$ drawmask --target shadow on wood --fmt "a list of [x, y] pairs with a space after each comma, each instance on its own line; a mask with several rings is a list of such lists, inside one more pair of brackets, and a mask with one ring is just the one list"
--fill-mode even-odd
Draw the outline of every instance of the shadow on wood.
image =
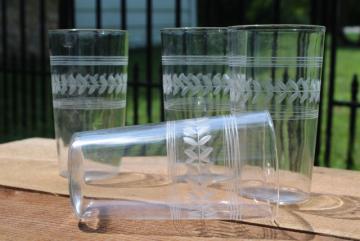
[[299, 205], [293, 205], [285, 207], [289, 210], [304, 213], [312, 214], [318, 216], [328, 217], [330, 218], [339, 219], [360, 220], [360, 198], [351, 196], [340, 196], [328, 194], [318, 194], [312, 193], [310, 199], [304, 203]]

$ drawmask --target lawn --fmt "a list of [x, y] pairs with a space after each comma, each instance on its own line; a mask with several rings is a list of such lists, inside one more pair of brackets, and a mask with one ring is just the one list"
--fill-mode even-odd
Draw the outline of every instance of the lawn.
[[[40, 98], [36, 98], [35, 104], [38, 105], [36, 109], [31, 108], [31, 102], [29, 102], [26, 111], [20, 108], [25, 108], [19, 103], [16, 105], [19, 107], [14, 109], [13, 103], [10, 103], [10, 113], [6, 113], [12, 120], [9, 125], [16, 128], [10, 130], [10, 136], [0, 136], [0, 141], [7, 141], [24, 138], [32, 136], [53, 136], [53, 131], [51, 125], [52, 117], [52, 113], [44, 113], [43, 106], [40, 102]], [[350, 100], [350, 92], [352, 76], [355, 74], [360, 74], [360, 49], [340, 47], [337, 52], [336, 78], [335, 95], [335, 100]], [[346, 157], [348, 145], [349, 125], [349, 108], [345, 107], [335, 107], [332, 132], [331, 167], [346, 168]], [[160, 122], [160, 109], [162, 101], [160, 93], [162, 87], [156, 87], [152, 88], [151, 103], [147, 101], [147, 91], [148, 87], [140, 86], [138, 94], [139, 98], [138, 115], [140, 124], [149, 122], [147, 115], [147, 107], [150, 103], [152, 107], [152, 115], [151, 122]], [[135, 62], [139, 64], [139, 80], [142, 84], [146, 78], [146, 65], [145, 50], [132, 50], [129, 66], [129, 77], [128, 77], [130, 84], [134, 79], [133, 70]], [[325, 132], [326, 122], [327, 92], [328, 84], [327, 86], [329, 67], [329, 53], [328, 51], [326, 65], [326, 74], [323, 82], [324, 86], [323, 116], [322, 127], [322, 148], [319, 163], [323, 165], [325, 141], [327, 137]], [[355, 169], [360, 170], [360, 108], [357, 113], [357, 117], [354, 160], [355, 160]], [[160, 84], [159, 68], [161, 63], [160, 58], [160, 48], [153, 48], [153, 67], [152, 69], [153, 83]], [[134, 114], [133, 89], [129, 85], [127, 99], [127, 116], [126, 123], [129, 125], [133, 124]], [[31, 122], [34, 122], [35, 128], [27, 130], [22, 129], [19, 119], [25, 113], [28, 121], [30, 116]], [[8, 78], [9, 82], [13, 84], [14, 80], [13, 75], [9, 74]], [[40, 94], [41, 90], [40, 85], [36, 85], [36, 93]], [[46, 116], [45, 122], [39, 118], [43, 112]], [[13, 99], [14, 92], [10, 92], [9, 97]], [[0, 75], [0, 82], [3, 82], [2, 75]], [[15, 78], [20, 81], [21, 75]], [[360, 102], [360, 93], [358, 93], [358, 99]], [[37, 78], [34, 83], [39, 82]], [[32, 78], [30, 75], [28, 79]], [[17, 110], [15, 114], [14, 110]]]
[[[344, 100], [349, 101], [351, 97], [351, 82], [354, 74], [360, 75], [360, 49], [356, 48], [350, 48], [340, 47], [337, 51], [336, 73], [335, 90], [335, 100]], [[331, 167], [345, 168], [346, 164], [349, 130], [349, 121], [350, 109], [347, 107], [335, 107], [334, 110], [332, 133], [331, 158]], [[325, 88], [323, 106], [323, 114], [325, 114], [322, 123], [322, 148], [320, 160], [324, 159], [325, 139], [328, 138], [325, 130], [327, 118], [326, 117], [327, 102], [328, 96], [327, 92], [328, 86], [328, 77], [330, 62], [330, 51], [327, 52], [326, 69], [326, 74], [323, 83]], [[357, 115], [355, 143], [355, 152], [353, 155], [355, 162], [355, 169], [360, 170], [360, 114], [360, 110], [357, 110]], [[360, 92], [358, 92], [358, 101], [360, 101]]]
[[[337, 52], [335, 96], [335, 100], [350, 100], [351, 94], [350, 90], [352, 78], [354, 74], [360, 74], [360, 49], [356, 48], [350, 48], [340, 47]], [[331, 167], [346, 168], [346, 163], [348, 143], [349, 127], [349, 116], [350, 112], [348, 107], [334, 107], [331, 153]], [[323, 79], [324, 89], [323, 113], [322, 126], [322, 147], [320, 157], [320, 165], [324, 164], [324, 157], [326, 133], [326, 116], [328, 89], [327, 81], [330, 68], [330, 53], [328, 50], [326, 64], [326, 73]], [[146, 62], [142, 51], [136, 51], [133, 53], [133, 61], [129, 66], [129, 80], [133, 80], [131, 70], [135, 62], [139, 62], [140, 72], [140, 79], [145, 79]], [[146, 108], [147, 104], [146, 99], [146, 92], [145, 87], [141, 87], [139, 95], [140, 97], [138, 110], [139, 118], [139, 123], [144, 123], [148, 122]], [[360, 170], [360, 109], [357, 113], [357, 117], [354, 158], [355, 162], [355, 169]], [[152, 121], [156, 122], [160, 120], [160, 109], [161, 99], [158, 88], [154, 88], [152, 93]], [[132, 96], [132, 88], [129, 88], [128, 95], [127, 118], [127, 123], [132, 124], [134, 115]], [[159, 82], [158, 70], [160, 66], [157, 65], [153, 71], [153, 82]], [[160, 52], [158, 48], [153, 51], [154, 57], [160, 64]], [[360, 93], [358, 93], [358, 99], [360, 102]]]

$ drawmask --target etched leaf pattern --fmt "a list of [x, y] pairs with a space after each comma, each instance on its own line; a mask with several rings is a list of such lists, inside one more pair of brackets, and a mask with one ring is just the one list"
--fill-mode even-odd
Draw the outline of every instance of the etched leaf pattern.
[[183, 140], [186, 145], [186, 147], [184, 151], [187, 156], [187, 160], [185, 162], [192, 165], [198, 165], [199, 171], [202, 171], [200, 165], [209, 163], [209, 156], [214, 148], [206, 146], [211, 139], [211, 135], [207, 134], [209, 127], [201, 125], [206, 125], [206, 118], [201, 118], [189, 122], [188, 127], [184, 129], [184, 135]]
[[259, 82], [259, 81], [252, 79], [246, 79], [244, 75], [238, 75], [232, 79], [231, 84], [231, 90], [230, 97], [232, 101], [246, 103], [250, 101], [253, 104], [257, 103], [260, 95], [264, 95], [264, 100], [267, 104], [275, 97], [275, 102], [279, 104], [285, 101], [292, 103], [297, 100], [300, 104], [304, 104], [306, 100], [308, 104], [309, 103], [318, 103], [320, 100], [320, 88], [321, 82], [317, 79], [306, 79], [301, 78], [296, 81], [291, 79], [286, 81], [282, 80], [278, 80], [272, 81], [271, 80]]
[[179, 94], [182, 96], [189, 95], [194, 96], [199, 94], [204, 95], [211, 93], [219, 94], [222, 90], [224, 94], [229, 93], [230, 89], [228, 86], [230, 85], [230, 77], [226, 74], [222, 74], [218, 73], [214, 75], [198, 73], [197, 75], [191, 73], [187, 74], [182, 73], [178, 75], [176, 74], [163, 74], [163, 83], [164, 95], [172, 94], [174, 95]]
[[183, 131], [184, 136], [183, 139], [185, 146], [184, 152], [187, 158], [185, 162], [187, 166], [187, 176], [186, 180], [191, 186], [190, 197], [198, 204], [194, 205], [194, 210], [191, 214], [191, 218], [204, 219], [213, 217], [217, 214], [208, 203], [214, 194], [207, 187], [211, 184], [212, 180], [210, 171], [211, 161], [210, 156], [213, 151], [212, 147], [208, 146], [212, 138], [212, 137], [209, 133], [209, 127], [207, 123], [207, 117], [194, 120], [188, 121], [187, 126]]
[[117, 94], [121, 93], [124, 94], [126, 93], [127, 83], [127, 74], [121, 74], [115, 73], [108, 74], [104, 73], [100, 75], [99, 74], [91, 75], [82, 75], [78, 73], [77, 75], [71, 74], [52, 74], [52, 94], [59, 94], [63, 95], [67, 94], [72, 95], [76, 94], [80, 95], [85, 93], [89, 94], [93, 94], [97, 92], [97, 94], [103, 94], [105, 93], [110, 94], [115, 92]]
[[240, 101], [243, 103], [251, 102], [253, 104], [258, 103], [260, 96], [264, 96], [264, 101], [268, 103], [274, 98], [277, 104], [286, 101], [290, 103], [298, 100], [300, 104], [309, 103], [318, 103], [320, 99], [320, 80], [316, 79], [305, 79], [301, 78], [297, 80], [290, 79], [286, 81], [282, 80], [277, 80], [273, 81], [269, 80], [260, 82], [256, 80], [245, 78], [245, 75], [237, 75], [231, 78], [228, 74], [222, 74], [218, 73], [213, 75], [200, 73], [196, 74], [191, 73], [187, 74], [182, 73], [180, 74], [163, 74], [163, 82], [164, 94], [167, 95], [196, 96], [194, 95], [204, 96], [211, 93], [215, 95], [222, 94], [226, 94], [230, 93], [230, 99], [233, 101]]

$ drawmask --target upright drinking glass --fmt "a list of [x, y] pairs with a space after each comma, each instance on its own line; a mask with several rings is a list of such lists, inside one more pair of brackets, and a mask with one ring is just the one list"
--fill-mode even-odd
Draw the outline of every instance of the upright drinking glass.
[[100, 129], [123, 126], [125, 121], [126, 92], [127, 88], [128, 43], [127, 32], [119, 30], [80, 30], [73, 29], [69, 30], [53, 30], [49, 32], [50, 57], [53, 103], [55, 133], [57, 146], [60, 175], [67, 176], [67, 169], [68, 147], [71, 137], [75, 132]]
[[[278, 186], [275, 136], [269, 112], [255, 112], [242, 114], [170, 121], [165, 123], [86, 132], [75, 134], [69, 152], [70, 192], [73, 209], [78, 217], [85, 220], [100, 219], [168, 219], [172, 220], [193, 219], [224, 219], [273, 218], [276, 212], [277, 202], [272, 203], [268, 200], [258, 200], [256, 190], [276, 190]], [[117, 170], [107, 167], [117, 165]], [[114, 164], [113, 159], [122, 161]], [[215, 138], [221, 139], [220, 144]], [[250, 142], [246, 136], [251, 136]]]
[[170, 28], [161, 30], [162, 46], [163, 85], [164, 93], [164, 103], [166, 120], [173, 120], [223, 114], [227, 114], [230, 112], [229, 97], [229, 81], [226, 51], [227, 39], [226, 28], [208, 27], [206, 28]]
[[[274, 123], [277, 141], [277, 149], [279, 158], [280, 182], [280, 203], [286, 204], [297, 203], [307, 199], [310, 189], [313, 162], [316, 143], [316, 138], [323, 56], [325, 27], [321, 26], [293, 25], [255, 25], [251, 26], [235, 26], [228, 29], [229, 37], [229, 64], [231, 71], [231, 91], [230, 95], [233, 111], [237, 113], [241, 112], [267, 110], [271, 113]], [[272, 195], [264, 190], [264, 196]]]

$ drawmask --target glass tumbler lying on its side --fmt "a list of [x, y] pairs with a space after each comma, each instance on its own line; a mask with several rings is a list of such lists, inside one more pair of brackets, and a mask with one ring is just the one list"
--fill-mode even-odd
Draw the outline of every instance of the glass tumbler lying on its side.
[[79, 133], [74, 135], [69, 152], [70, 192], [72, 205], [77, 216], [84, 220], [94, 218], [105, 219], [113, 217], [120, 219], [179, 220], [186, 219], [230, 219], [235, 220], [253, 218], [273, 218], [277, 204], [257, 199], [257, 191], [266, 190], [277, 193], [278, 189], [276, 147], [273, 127], [269, 112], [258, 112], [244, 114], [181, 120], [149, 125], [127, 127]]

